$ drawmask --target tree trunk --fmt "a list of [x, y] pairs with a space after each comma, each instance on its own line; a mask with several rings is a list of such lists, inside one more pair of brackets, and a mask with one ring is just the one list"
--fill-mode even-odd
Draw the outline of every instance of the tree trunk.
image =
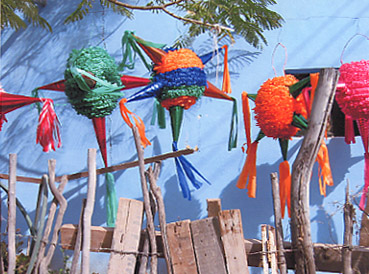
[[316, 90], [308, 129], [299, 152], [292, 168], [291, 191], [291, 224], [292, 244], [295, 251], [296, 273], [305, 273], [312, 274], [316, 272], [313, 248], [313, 244], [311, 238], [309, 204], [309, 188], [312, 169], [325, 132], [327, 121], [330, 114], [339, 75], [338, 70], [331, 68], [321, 70], [318, 84]]

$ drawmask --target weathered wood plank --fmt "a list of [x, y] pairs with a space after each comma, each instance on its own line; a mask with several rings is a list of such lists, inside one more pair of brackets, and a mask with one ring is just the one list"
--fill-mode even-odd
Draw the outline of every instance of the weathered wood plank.
[[193, 221], [191, 224], [191, 229], [194, 248], [198, 267], [198, 272], [201, 274], [216, 273], [218, 274], [227, 273], [224, 258], [222, 242], [220, 238], [219, 222], [218, 222], [216, 217], [209, 218]]
[[188, 273], [192, 273], [194, 274], [198, 273], [196, 265], [196, 261], [193, 248], [192, 241], [190, 226], [190, 220], [183, 220], [183, 221], [172, 223], [167, 224], [167, 229], [168, 243], [169, 249], [171, 256], [171, 261], [174, 274]]
[[247, 256], [243, 239], [244, 241], [242, 222], [241, 213], [239, 209], [232, 210], [225, 210], [220, 212], [219, 216], [219, 220], [221, 236], [224, 248], [226, 262], [227, 268], [229, 274], [245, 273], [245, 274], [249, 273], [247, 261]]
[[108, 271], [109, 274], [119, 274], [117, 273], [133, 274], [135, 269], [136, 260], [139, 244], [142, 225], [143, 211], [143, 202], [130, 199], [120, 198], [115, 228], [113, 234], [112, 244], [111, 246], [112, 250], [109, 262]]
[[207, 207], [208, 217], [217, 217], [219, 213], [222, 209], [221, 208], [221, 199], [207, 199]]
[[[343, 268], [342, 257], [342, 245], [331, 244], [313, 243], [314, 249], [316, 267], [317, 271], [321, 271], [337, 273], [342, 273]], [[113, 232], [113, 228], [93, 226], [91, 228], [91, 252], [110, 252]], [[258, 267], [262, 267], [261, 254], [261, 240], [257, 239], [244, 239], [244, 241], [248, 262], [248, 266]], [[357, 246], [352, 246], [352, 262], [353, 270], [358, 271], [357, 273], [369, 273], [369, 262], [360, 259], [364, 256], [369, 256], [369, 248]], [[60, 230], [60, 236], [62, 248], [65, 249], [73, 250], [77, 233], [77, 225], [69, 224], [64, 224]], [[295, 265], [294, 256], [290, 242], [284, 242], [286, 263], [288, 269], [294, 269]], [[162, 246], [158, 244], [158, 249], [159, 257], [163, 257], [162, 252]], [[161, 236], [159, 232], [157, 232], [157, 242], [161, 243]], [[183, 244], [187, 247], [189, 244], [188, 240], [184, 239]], [[196, 272], [184, 272], [187, 273], [198, 273]], [[192, 243], [190, 243], [192, 249]]]

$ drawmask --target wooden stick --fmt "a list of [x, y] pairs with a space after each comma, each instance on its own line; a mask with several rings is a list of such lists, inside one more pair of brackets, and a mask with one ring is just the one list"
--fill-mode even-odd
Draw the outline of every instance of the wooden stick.
[[276, 255], [277, 251], [275, 239], [275, 231], [274, 227], [270, 226], [268, 226], [268, 238], [269, 236], [268, 245], [268, 249], [270, 256], [269, 256], [270, 258], [272, 274], [278, 274], [277, 257]]
[[293, 247], [295, 249], [296, 273], [315, 273], [316, 269], [314, 255], [313, 245], [311, 237], [311, 233], [309, 207], [309, 191], [312, 169], [315, 162], [317, 154], [324, 136], [328, 118], [330, 115], [337, 83], [339, 76], [339, 72], [333, 68], [329, 68], [320, 70], [319, 79], [314, 98], [308, 129], [302, 143], [300, 150], [292, 167], [291, 192], [291, 212], [293, 213], [291, 217], [291, 231]]
[[[59, 208], [58, 214], [56, 219], [50, 244], [47, 254], [41, 262], [40, 267], [43, 271], [46, 271], [46, 272], [40, 272], [43, 273], [47, 273], [47, 272], [48, 267], [54, 254], [54, 253], [58, 239], [58, 236], [59, 230], [62, 224], [64, 215], [67, 207], [67, 201], [63, 195], [62, 194], [56, 187], [54, 178], [50, 177], [49, 184], [50, 189], [58, 203], [60, 207]], [[67, 184], [68, 180], [67, 181], [67, 176], [63, 176], [62, 179], [61, 185], [63, 185], [62, 189]]]
[[347, 179], [347, 181], [344, 210], [344, 246], [342, 250], [343, 266], [343, 274], [352, 274], [353, 272], [351, 262], [352, 264], [352, 245], [353, 225], [354, 209], [352, 204], [350, 203], [349, 196], [349, 182]]
[[284, 237], [283, 234], [283, 230], [281, 212], [281, 207], [279, 191], [279, 187], [278, 174], [276, 173], [272, 173], [270, 174], [271, 178], [272, 188], [273, 202], [274, 214], [276, 231], [276, 238], [278, 253], [278, 258], [279, 264], [280, 274], [287, 274], [287, 270], [286, 261], [284, 254], [284, 250], [283, 241]]
[[86, 207], [84, 212], [83, 221], [83, 232], [82, 249], [82, 253], [81, 274], [89, 274], [90, 258], [89, 254], [90, 252], [91, 230], [91, 220], [94, 206], [95, 202], [96, 180], [96, 149], [88, 149], [88, 174], [89, 172], [88, 181], [88, 185]]
[[70, 273], [76, 273], [81, 249], [82, 237], [82, 226], [83, 222], [84, 210], [86, 206], [86, 199], [83, 199], [82, 201], [82, 205], [79, 223], [77, 232], [75, 245], [74, 248], [73, 259], [72, 261]]
[[[197, 149], [187, 148], [185, 149], [167, 153], [160, 155], [155, 156], [144, 159], [144, 163], [147, 164], [156, 162], [171, 158], [177, 157], [182, 155], [186, 155], [194, 153]], [[96, 174], [98, 175], [107, 173], [126, 169], [138, 166], [139, 165], [138, 161], [131, 161], [133, 162], [124, 163], [104, 168], [97, 169]], [[22, 176], [17, 176], [16, 179], [17, 182], [24, 182], [40, 184], [42, 179], [37, 178]], [[88, 177], [88, 172], [81, 172], [72, 174], [66, 176], [69, 181], [86, 177]], [[0, 179], [9, 180], [9, 175], [7, 174], [0, 174]], [[58, 176], [55, 181], [60, 182], [62, 177], [63, 176]]]
[[8, 193], [8, 269], [7, 274], [14, 274], [16, 267], [16, 240], [15, 242], [16, 234], [16, 176], [17, 154], [9, 154], [9, 170]]
[[[47, 222], [45, 228], [43, 237], [41, 243], [40, 249], [38, 255], [37, 261], [35, 265], [35, 269], [39, 269], [38, 268], [45, 255], [45, 252], [46, 246], [48, 242], [49, 236], [52, 228], [57, 207], [59, 203], [55, 196], [50, 207]], [[67, 182], [67, 180], [63, 180], [61, 184], [59, 186], [57, 190], [61, 193], [64, 191], [65, 186]]]
[[264, 274], [268, 274], [269, 273], [269, 269], [267, 257], [267, 225], [263, 224], [262, 226], [261, 224], [262, 247], [262, 262], [263, 272]]
[[171, 263], [171, 259], [169, 251], [168, 240], [166, 228], [166, 217], [164, 201], [162, 195], [160, 187], [156, 184], [160, 168], [160, 163], [155, 163], [155, 169], [157, 176], [154, 176], [154, 174], [152, 169], [150, 166], [149, 168], [146, 174], [147, 174], [149, 180], [150, 186], [151, 189], [156, 199], [158, 206], [158, 212], [160, 228], [162, 237], [163, 245], [164, 257], [166, 262], [167, 268], [167, 272], [168, 274], [172, 274], [173, 273]]
[[139, 264], [139, 269], [138, 274], [146, 274], [147, 272], [147, 265], [149, 253], [149, 238], [147, 230], [145, 229], [142, 234], [141, 237], [143, 237], [143, 244], [142, 253]]
[[150, 199], [149, 192], [146, 180], [145, 173], [144, 153], [141, 142], [137, 127], [133, 127], [132, 130], [135, 142], [138, 158], [138, 163], [140, 175], [141, 185], [143, 194], [144, 202], [144, 207], [146, 214], [147, 224], [147, 228], [149, 236], [152, 256], [151, 257], [151, 263], [150, 267], [151, 269], [150, 274], [157, 274], [157, 247], [156, 242], [154, 222], [151, 208], [150, 203]]

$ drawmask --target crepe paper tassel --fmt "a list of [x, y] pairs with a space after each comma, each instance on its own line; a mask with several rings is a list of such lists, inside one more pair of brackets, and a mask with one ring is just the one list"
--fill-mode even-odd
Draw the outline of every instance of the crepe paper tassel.
[[[51, 148], [54, 152], [56, 146], [60, 149], [61, 141], [59, 127], [60, 123], [54, 110], [53, 103], [52, 99], [43, 99], [43, 106], [41, 112], [39, 116], [39, 122], [37, 130], [37, 134], [36, 143], [42, 146], [44, 152], [49, 152]], [[57, 142], [57, 144], [55, 147], [55, 142]]]
[[325, 197], [326, 197], [326, 186], [333, 186], [333, 179], [329, 160], [328, 149], [323, 139], [319, 150], [317, 156], [317, 161], [319, 165], [319, 169], [318, 174], [319, 180], [320, 194]]
[[248, 100], [248, 96], [247, 92], [243, 92], [242, 95], [242, 101], [243, 117], [245, 130], [246, 136], [247, 145], [248, 147], [251, 143], [251, 117], [249, 104]]
[[230, 130], [228, 145], [228, 151], [231, 151], [232, 149], [237, 147], [238, 131], [238, 117], [237, 102], [234, 98], [233, 103], [232, 114]]
[[208, 97], [220, 99], [224, 99], [229, 100], [233, 102], [232, 114], [230, 131], [228, 145], [228, 149], [229, 151], [233, 148], [237, 147], [238, 131], [238, 117], [237, 100], [234, 98], [223, 92], [215, 86], [209, 82], [207, 82], [207, 87], [206, 85], [204, 93], [203, 95]]
[[228, 47], [227, 45], [223, 45], [225, 46], [221, 47], [225, 49], [224, 58], [224, 69], [223, 76], [222, 91], [229, 94], [230, 92], [231, 94], [231, 84], [229, 71], [228, 64]]
[[117, 213], [118, 205], [117, 195], [116, 193], [114, 176], [110, 173], [106, 173], [105, 176], [106, 191], [106, 195], [107, 215], [107, 226], [110, 227], [114, 227]]
[[319, 73], [311, 73], [310, 76], [311, 89], [310, 100], [310, 105], [309, 112], [311, 112], [313, 102], [317, 85], [318, 85], [319, 77]]
[[151, 121], [151, 125], [155, 125], [156, 118], [157, 116], [159, 128], [163, 129], [166, 128], [165, 114], [165, 110], [161, 105], [157, 99], [155, 99], [153, 109], [153, 113]]
[[[200, 178], [201, 179], [208, 184], [211, 185], [211, 184], [193, 165], [182, 155], [183, 156], [176, 157], [175, 160], [176, 168], [178, 176], [178, 178], [182, 193], [184, 198], [191, 200], [191, 195], [189, 187], [187, 181], [186, 177], [190, 180], [191, 184], [197, 189], [201, 187], [203, 183], [197, 179], [196, 180], [195, 174], [197, 174]], [[172, 145], [173, 151], [178, 151], [177, 142], [173, 141]]]
[[27, 96], [11, 94], [3, 91], [0, 94], [0, 125], [1, 125], [6, 121], [5, 114], [21, 107], [35, 103], [42, 103], [43, 105], [39, 118], [38, 126], [37, 131], [36, 143], [38, 143], [43, 147], [43, 151], [48, 152], [51, 150], [49, 149], [55, 150], [56, 148], [61, 146], [61, 142], [59, 128], [59, 122], [54, 110], [53, 103], [54, 102], [50, 99], [29, 97]]
[[256, 142], [251, 143], [246, 152], [247, 154], [246, 160], [244, 166], [238, 179], [237, 182], [236, 186], [241, 189], [245, 189], [247, 185], [248, 192], [248, 196], [251, 198], [256, 198], [256, 154], [258, 143], [258, 142], [254, 141]]
[[304, 100], [305, 108], [307, 112], [307, 117], [311, 116], [310, 115], [311, 110], [310, 107], [311, 103], [310, 105], [310, 95], [311, 87], [307, 87], [302, 90], [302, 95]]
[[121, 115], [126, 123], [130, 128], [133, 128], [133, 125], [130, 118], [130, 115], [133, 120], [134, 123], [138, 130], [138, 132], [140, 136], [141, 141], [141, 145], [145, 148], [147, 145], [151, 145], [150, 141], [146, 138], [145, 133], [145, 126], [141, 118], [133, 112], [129, 111], [125, 105], [128, 99], [124, 98], [123, 98], [119, 103]]
[[5, 116], [5, 114], [1, 114], [0, 112], [0, 130], [1, 132], [2, 128], [4, 122], [8, 122], [8, 121]]
[[356, 143], [354, 129], [354, 121], [350, 115], [345, 115], [345, 143], [347, 144]]
[[279, 175], [280, 179], [279, 180], [280, 188], [280, 192], [281, 210], [282, 218], [284, 218], [285, 212], [285, 207], [287, 204], [288, 211], [288, 215], [290, 218], [291, 214], [291, 208], [290, 210], [291, 202], [291, 176], [289, 162], [286, 160], [279, 164]]
[[367, 119], [361, 118], [357, 120], [357, 123], [358, 127], [361, 137], [364, 147], [364, 152], [366, 153], [368, 152], [369, 140], [369, 120]]

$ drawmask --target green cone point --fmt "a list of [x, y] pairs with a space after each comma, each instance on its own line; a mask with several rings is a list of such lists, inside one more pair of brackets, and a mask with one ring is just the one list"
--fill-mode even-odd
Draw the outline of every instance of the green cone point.
[[170, 113], [172, 130], [173, 141], [174, 141], [178, 142], [180, 131], [181, 126], [183, 118], [183, 107], [179, 106], [174, 106], [169, 109]]

